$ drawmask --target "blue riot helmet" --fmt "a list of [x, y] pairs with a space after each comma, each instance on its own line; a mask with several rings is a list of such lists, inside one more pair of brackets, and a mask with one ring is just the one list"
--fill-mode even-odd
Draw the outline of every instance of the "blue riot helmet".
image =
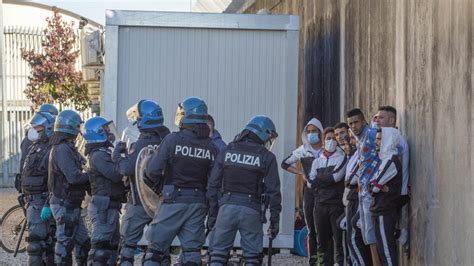
[[39, 112], [45, 112], [50, 114], [54, 116], [55, 118], [58, 114], [58, 110], [54, 105], [50, 104], [45, 104], [41, 105], [38, 111]]
[[278, 136], [275, 126], [273, 122], [269, 117], [261, 115], [253, 116], [244, 128], [254, 133], [258, 138], [264, 142], [265, 147], [270, 151], [275, 141]]
[[163, 126], [164, 116], [161, 107], [155, 102], [151, 100], [142, 100], [127, 110], [126, 114], [129, 121], [137, 125], [138, 129], [148, 129], [157, 128]]
[[87, 144], [98, 143], [109, 141], [113, 143], [117, 138], [117, 131], [115, 125], [112, 121], [107, 120], [102, 117], [99, 116], [88, 119], [83, 126], [83, 136]]
[[61, 112], [60, 112], [56, 119], [54, 127], [54, 132], [68, 133], [69, 134], [76, 136], [80, 133], [80, 127], [83, 121], [82, 120], [78, 113], [72, 110], [65, 110]]
[[175, 119], [175, 124], [178, 126], [190, 124], [207, 124], [208, 120], [208, 109], [206, 103], [201, 99], [197, 97], [190, 97], [178, 104]]
[[43, 137], [51, 137], [53, 133], [54, 124], [55, 120], [53, 116], [49, 113], [45, 112], [37, 112], [31, 119], [29, 123], [31, 127], [28, 131], [27, 135], [29, 140], [34, 141]]

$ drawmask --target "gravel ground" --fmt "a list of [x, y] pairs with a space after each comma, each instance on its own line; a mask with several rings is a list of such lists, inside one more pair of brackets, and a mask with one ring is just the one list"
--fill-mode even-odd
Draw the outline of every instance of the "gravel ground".
[[[17, 204], [17, 193], [15, 189], [0, 188], [0, 218], [11, 207]], [[272, 257], [272, 264], [275, 265], [289, 266], [308, 265], [306, 258], [294, 255], [277, 254]], [[27, 258], [25, 253], [18, 254], [15, 259], [12, 254], [6, 252], [0, 248], [0, 266], [7, 265], [26, 265]], [[136, 261], [135, 265], [141, 265], [141, 255], [137, 255], [135, 262]], [[171, 260], [175, 263], [178, 259], [178, 256], [173, 255]], [[265, 256], [264, 261], [266, 265], [267, 258]]]

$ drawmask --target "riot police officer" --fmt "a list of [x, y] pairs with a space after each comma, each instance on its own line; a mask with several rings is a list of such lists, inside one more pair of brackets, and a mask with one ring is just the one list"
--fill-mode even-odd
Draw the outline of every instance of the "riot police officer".
[[163, 125], [164, 118], [161, 107], [155, 102], [150, 100], [142, 100], [127, 110], [127, 118], [137, 126], [140, 132], [139, 139], [131, 145], [128, 151], [124, 142], [119, 142], [116, 146], [112, 155], [113, 160], [116, 168], [121, 175], [129, 177], [130, 189], [126, 206], [126, 211], [121, 224], [120, 232], [121, 236], [120, 257], [120, 265], [133, 265], [135, 255], [138, 241], [142, 238], [144, 226], [151, 222], [152, 218], [148, 216], [137, 194], [136, 188], [134, 184], [135, 169], [138, 155], [144, 147], [159, 145], [164, 137], [170, 133], [169, 129]]
[[54, 224], [50, 214], [41, 216], [42, 209], [46, 202], [48, 197], [48, 186], [47, 188], [48, 172], [49, 140], [53, 133], [54, 122], [54, 118], [51, 114], [39, 112], [34, 115], [30, 121], [31, 128], [36, 131], [38, 137], [33, 141], [30, 149], [26, 157], [24, 166], [22, 170], [21, 189], [25, 197], [27, 204], [27, 222], [29, 234], [27, 240], [28, 265], [54, 265], [54, 249], [51, 232]]
[[[20, 160], [20, 173], [21, 173], [24, 166], [25, 160], [28, 153], [33, 142], [40, 138], [40, 136], [37, 132], [37, 131], [32, 128], [29, 128], [26, 133], [26, 134], [21, 143], [20, 146], [21, 155]], [[54, 105], [50, 104], [44, 104], [38, 109], [37, 113], [47, 113], [53, 116], [54, 120], [58, 114], [58, 110], [57, 109]], [[19, 191], [19, 184], [21, 187], [20, 183], [21, 175], [17, 175], [15, 182], [16, 187]]]
[[113, 121], [109, 121], [101, 117], [93, 117], [84, 123], [84, 129], [83, 136], [86, 142], [85, 149], [85, 154], [88, 158], [88, 171], [92, 198], [88, 205], [88, 215], [92, 222], [91, 243], [91, 248], [88, 259], [88, 265], [115, 265], [120, 237], [119, 228], [119, 211], [121, 204], [124, 189], [121, 175], [117, 171], [112, 160], [110, 147], [112, 147], [116, 137], [116, 129]]
[[265, 206], [269, 203], [270, 213], [270, 226], [267, 232], [271, 238], [275, 238], [279, 231], [279, 224], [281, 208], [281, 200], [280, 183], [276, 158], [270, 149], [277, 136], [274, 124], [271, 119], [265, 116], [255, 116], [248, 123], [240, 135], [221, 152], [217, 158], [209, 180], [207, 196], [210, 208], [209, 210], [208, 227], [212, 229], [210, 244], [211, 255], [210, 260], [210, 265], [225, 265], [237, 231], [240, 233], [245, 265], [261, 265], [263, 258], [263, 224], [266, 223]]
[[156, 213], [147, 233], [149, 243], [147, 251], [143, 261], [144, 265], [162, 265], [164, 253], [170, 246], [176, 235], [180, 239], [182, 250], [181, 260], [183, 265], [201, 265], [201, 249], [205, 241], [204, 222], [207, 212], [207, 208], [205, 195], [208, 176], [212, 168], [213, 162], [218, 152], [218, 148], [209, 137], [208, 116], [207, 106], [204, 101], [196, 97], [190, 97], [179, 103], [176, 120], [180, 128], [180, 132], [174, 132], [164, 139], [158, 150], [148, 162], [145, 183], [159, 192], [163, 185], [163, 202], [160, 208]]
[[90, 241], [83, 217], [81, 217], [81, 204], [84, 199], [89, 182], [89, 178], [88, 174], [82, 171], [82, 157], [77, 150], [74, 143], [80, 131], [80, 125], [83, 123], [80, 117], [75, 111], [69, 110], [65, 110], [60, 113], [56, 119], [54, 127], [54, 134], [50, 140], [51, 146], [48, 169], [49, 173], [48, 184], [49, 190], [52, 195], [49, 201], [53, 215], [57, 225], [56, 235], [55, 258], [56, 265], [71, 265], [72, 261], [71, 253], [74, 246], [76, 265], [85, 265], [90, 245]]

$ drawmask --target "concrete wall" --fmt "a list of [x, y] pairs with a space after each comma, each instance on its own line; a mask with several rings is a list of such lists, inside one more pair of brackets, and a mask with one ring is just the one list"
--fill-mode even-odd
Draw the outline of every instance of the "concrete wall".
[[[412, 181], [411, 222], [412, 243], [410, 265], [474, 265], [474, 205], [474, 180], [473, 169], [474, 148], [472, 83], [474, 58], [473, 52], [474, 0], [394, 0], [388, 1], [372, 0], [262, 1], [257, 1], [247, 12], [255, 12], [262, 8], [267, 8], [276, 13], [300, 15], [301, 23], [300, 50], [304, 57], [300, 59], [299, 113], [300, 117], [298, 131], [302, 128], [301, 124], [311, 109], [327, 123], [332, 123], [349, 108], [360, 107], [371, 117], [380, 105], [393, 105], [399, 110], [399, 127], [409, 141], [411, 154], [410, 166]], [[315, 101], [309, 100], [312, 87], [318, 87]], [[333, 98], [341, 96], [339, 100]]]

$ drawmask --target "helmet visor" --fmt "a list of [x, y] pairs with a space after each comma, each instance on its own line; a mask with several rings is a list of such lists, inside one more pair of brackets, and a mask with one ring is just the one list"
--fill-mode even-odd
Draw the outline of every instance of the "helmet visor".
[[278, 136], [278, 134], [277, 133], [273, 131], [270, 135], [267, 141], [266, 141], [264, 145], [267, 150], [271, 151], [275, 143]]
[[185, 114], [184, 109], [181, 104], [181, 103], [179, 104], [178, 105], [175, 117], [175, 125], [179, 127], [183, 118]]
[[[85, 150], [86, 142], [85, 137], [84, 139], [83, 134], [78, 134], [76, 139], [75, 141], [75, 145], [79, 153], [84, 154], [85, 154]], [[84, 129], [82, 125], [81, 127], [81, 131], [82, 133]]]
[[139, 120], [140, 116], [139, 107], [139, 102], [131, 107], [126, 111], [126, 114], [128, 121], [134, 124]]
[[111, 121], [109, 122], [103, 126], [104, 129], [107, 135], [108, 140], [113, 143], [117, 140], [119, 140], [119, 135], [116, 127], [113, 121]]

